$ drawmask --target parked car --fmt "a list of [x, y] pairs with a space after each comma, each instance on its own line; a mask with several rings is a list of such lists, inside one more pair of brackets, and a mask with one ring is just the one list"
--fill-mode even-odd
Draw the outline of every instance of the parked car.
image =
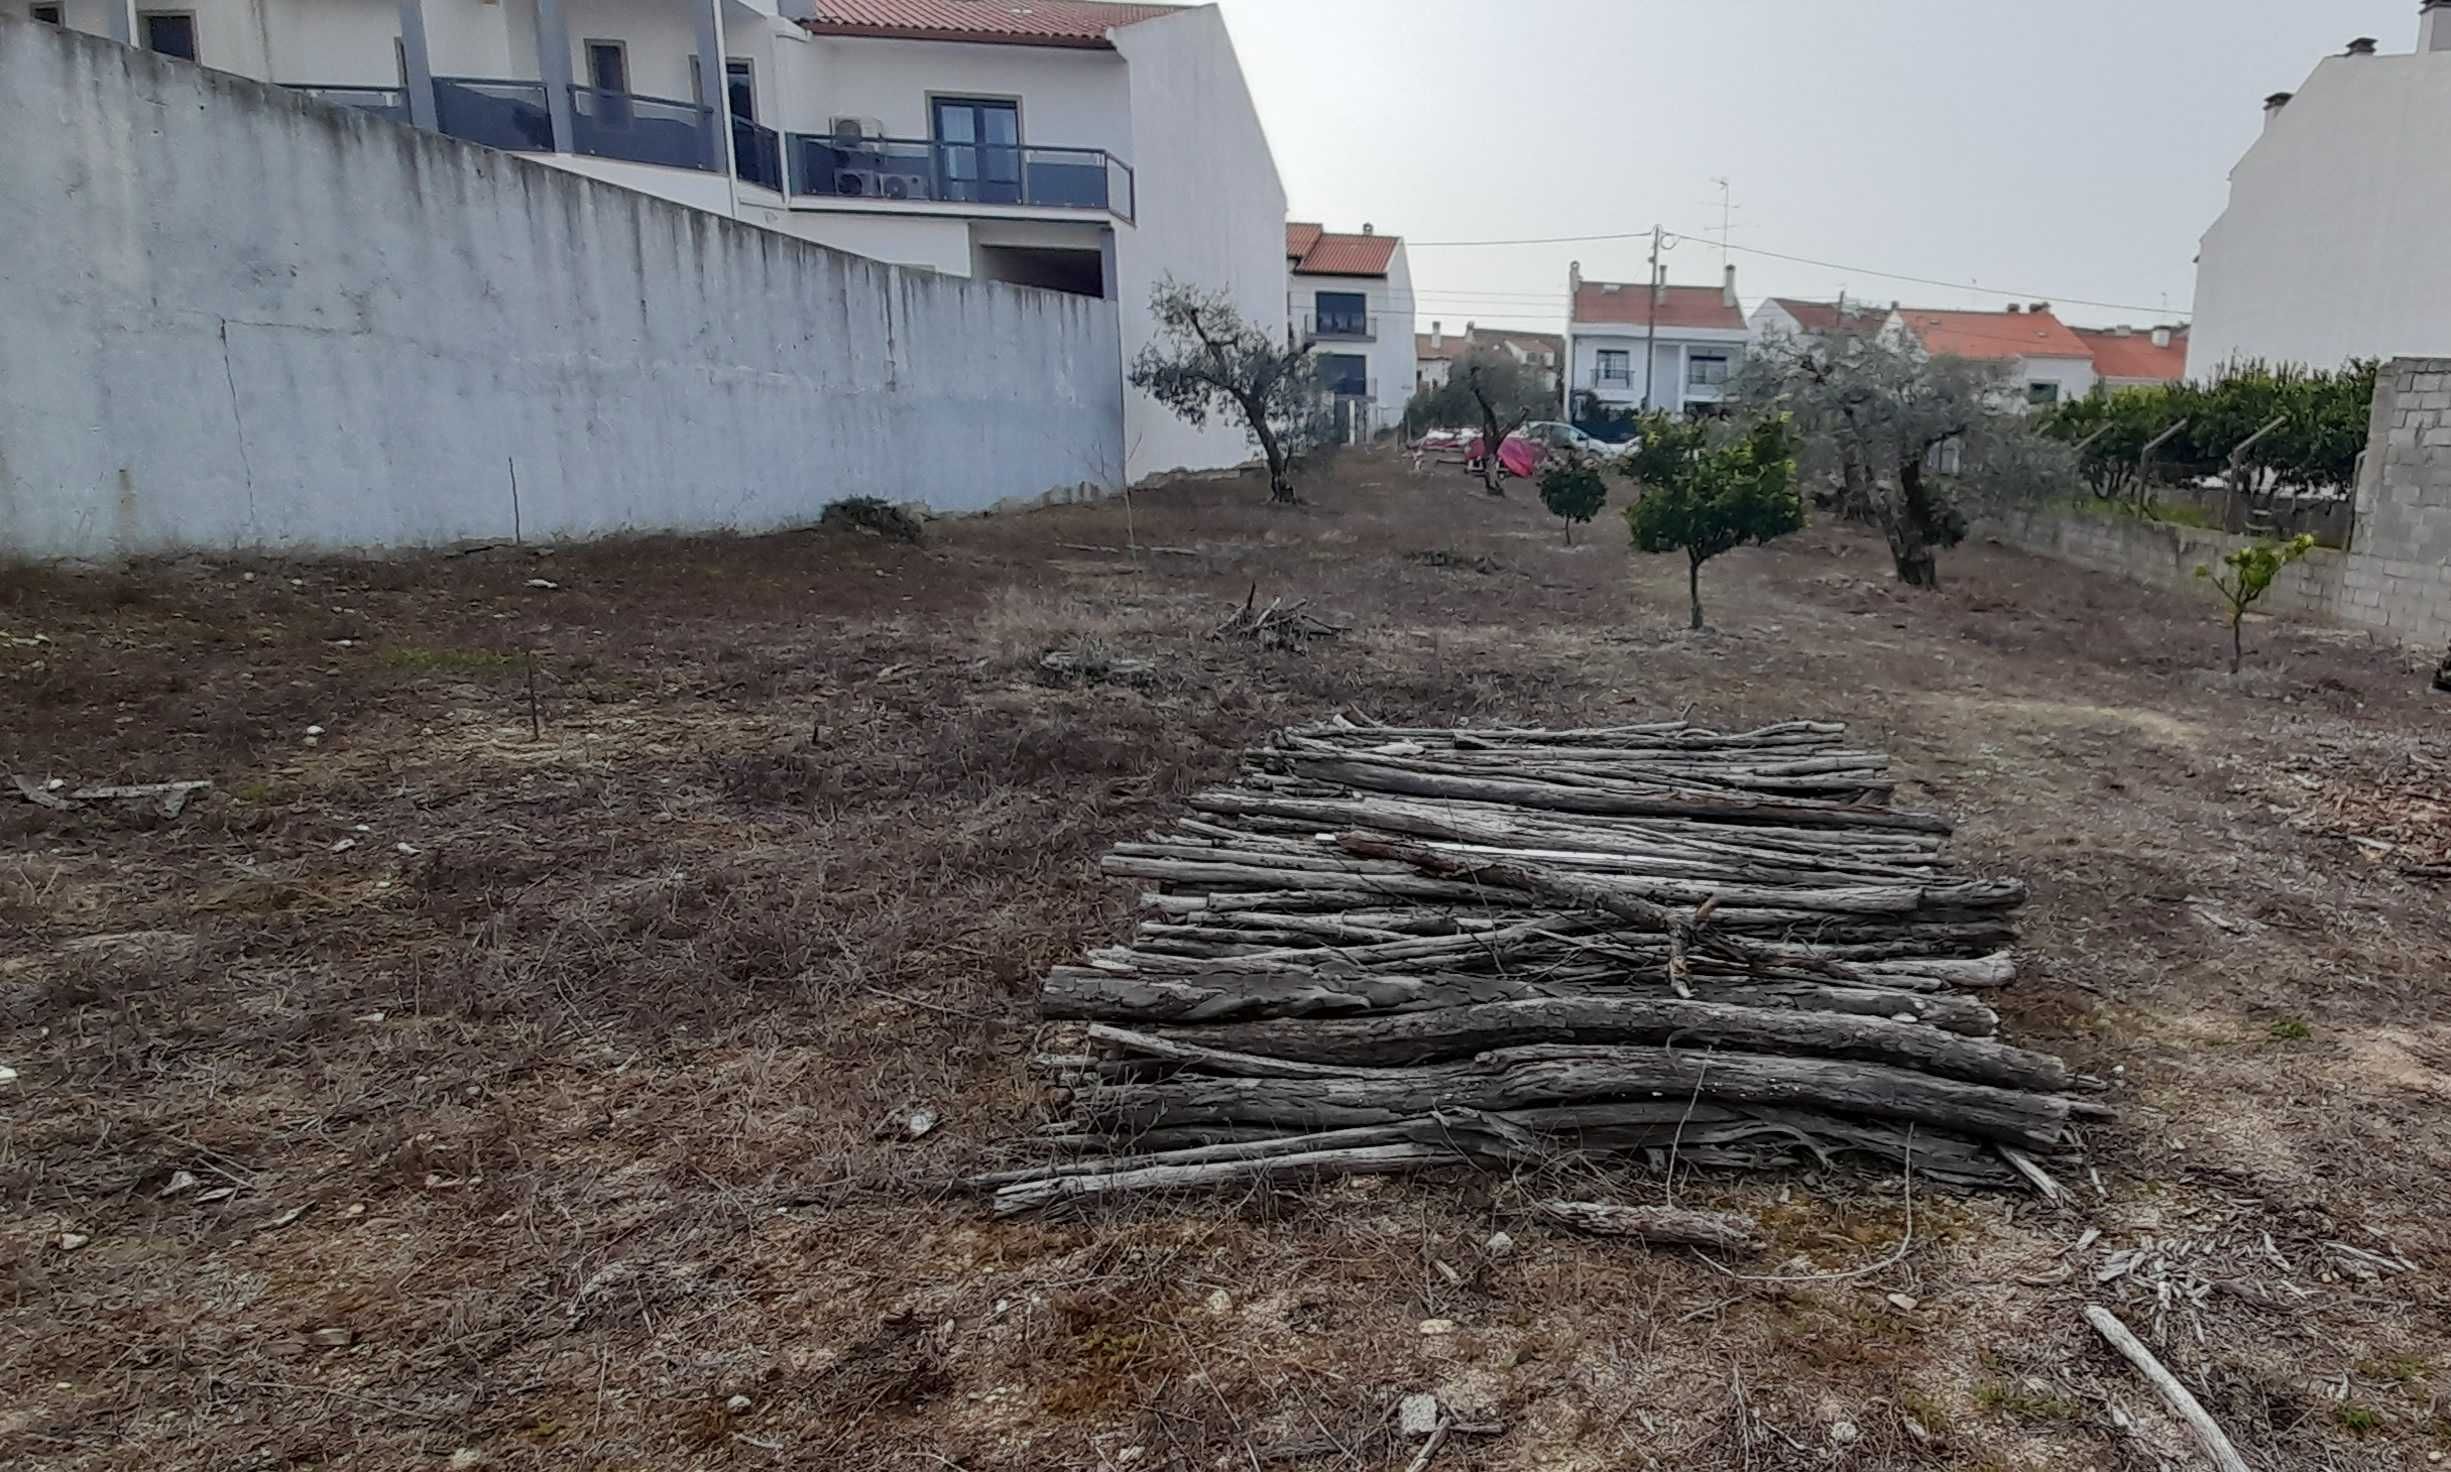
[[1552, 450], [1569, 450], [1600, 458], [1610, 458], [1620, 453], [1625, 447], [1611, 445], [1566, 422], [1554, 421], [1540, 421], [1527, 424], [1519, 432], [1522, 436], [1538, 441]]

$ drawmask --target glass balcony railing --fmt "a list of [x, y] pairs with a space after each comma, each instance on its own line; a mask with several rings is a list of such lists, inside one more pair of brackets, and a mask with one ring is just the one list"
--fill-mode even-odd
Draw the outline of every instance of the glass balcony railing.
[[930, 140], [790, 134], [788, 138], [794, 196], [1103, 210], [1129, 221], [1134, 218], [1134, 175], [1130, 166], [1101, 149], [935, 142]]
[[781, 136], [776, 130], [762, 126], [749, 119], [734, 114], [730, 120], [732, 129], [735, 172], [742, 182], [758, 185], [780, 193], [784, 188]]
[[288, 84], [288, 90], [326, 104], [349, 107], [372, 113], [387, 120], [405, 125], [412, 121], [406, 89], [389, 87], [364, 87], [309, 84]]
[[542, 82], [439, 76], [434, 78], [437, 130], [444, 134], [498, 149], [518, 151], [552, 151], [554, 144], [547, 90]]
[[573, 85], [571, 92], [572, 152], [591, 156], [715, 172], [721, 169], [711, 108], [689, 102]]

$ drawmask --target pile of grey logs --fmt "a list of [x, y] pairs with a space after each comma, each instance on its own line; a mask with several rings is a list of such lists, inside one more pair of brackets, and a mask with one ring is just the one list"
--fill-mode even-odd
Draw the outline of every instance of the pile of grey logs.
[[2003, 1043], [1983, 993], [2010, 983], [2020, 882], [1958, 874], [1943, 856], [1946, 819], [1894, 807], [1887, 757], [1847, 745], [1843, 726], [1795, 721], [1730, 735], [1677, 722], [1581, 730], [1421, 729], [1340, 720], [1281, 732], [1167, 832], [1113, 848], [1105, 871], [1144, 884], [1144, 916], [1130, 944], [1100, 950], [1044, 980], [1044, 1016], [1081, 1025], [1071, 1051], [1039, 1057], [1072, 1113], [1041, 1133], [1052, 1159], [974, 1180], [1008, 1214], [1134, 1192], [1466, 1164], [1512, 1172], [1579, 1155], [1632, 1155], [1664, 1166], [1858, 1163], [1952, 1185], [2054, 1184], [2045, 1162], [2072, 1149], [2074, 1123], [2106, 1112], [2060, 1058]]

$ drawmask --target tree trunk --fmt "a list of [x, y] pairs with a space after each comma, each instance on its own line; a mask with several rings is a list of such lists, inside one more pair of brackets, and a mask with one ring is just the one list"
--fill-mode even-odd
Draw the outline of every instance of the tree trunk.
[[1485, 419], [1483, 471], [1485, 489], [1488, 494], [1502, 497], [1504, 493], [1501, 479], [1503, 472], [1500, 450], [1503, 440], [1494, 417]]
[[1264, 413], [1254, 413], [1246, 406], [1245, 411], [1254, 435], [1258, 440], [1268, 468], [1272, 504], [1290, 504], [1296, 500], [1288, 465], [1288, 459], [1274, 431], [1268, 424]]
[[1689, 556], [1689, 580], [1690, 628], [1697, 632], [1704, 628], [1703, 609], [1699, 594], [1699, 571], [1703, 559]]
[[1573, 522], [1572, 518], [1561, 518], [1564, 525], [1564, 539], [1567, 546], [1572, 547], [1572, 532]]
[[1888, 520], [1888, 535], [1898, 576], [1911, 587], [1938, 588], [1936, 554], [1930, 541], [1931, 505], [1922, 485], [1922, 460], [1920, 454], [1902, 459], [1899, 468], [1901, 507]]
[[2243, 635], [2242, 630], [2243, 616], [2234, 615], [2231, 621], [2232, 642], [2233, 646], [2230, 664], [2230, 673], [2234, 676], [2240, 673], [2243, 660]]

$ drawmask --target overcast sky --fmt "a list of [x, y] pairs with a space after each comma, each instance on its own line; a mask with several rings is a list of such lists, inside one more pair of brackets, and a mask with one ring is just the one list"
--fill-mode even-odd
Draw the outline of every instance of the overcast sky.
[[[2198, 238], [2224, 205], [2227, 172], [2261, 127], [2261, 98], [2298, 87], [2319, 59], [2368, 34], [2388, 53], [2414, 49], [2417, 0], [1560, 0], [1220, 0], [1297, 218], [1405, 235], [1416, 288], [1416, 320], [1559, 329], [1569, 260], [1598, 280], [1642, 281], [1649, 239], [1444, 249], [1429, 243], [1647, 232], [1655, 222], [1689, 237], [1668, 254], [1672, 282], [1718, 280], [1719, 176], [1732, 181], [1736, 245], [1841, 264], [1841, 270], [1734, 252], [1747, 309], [1765, 295], [1858, 297], [1916, 305], [1997, 307], [2011, 300], [2051, 299], [2066, 321], [2105, 325], [2187, 315]], [[1875, 270], [1979, 287], [1926, 285], [1871, 275]]]

